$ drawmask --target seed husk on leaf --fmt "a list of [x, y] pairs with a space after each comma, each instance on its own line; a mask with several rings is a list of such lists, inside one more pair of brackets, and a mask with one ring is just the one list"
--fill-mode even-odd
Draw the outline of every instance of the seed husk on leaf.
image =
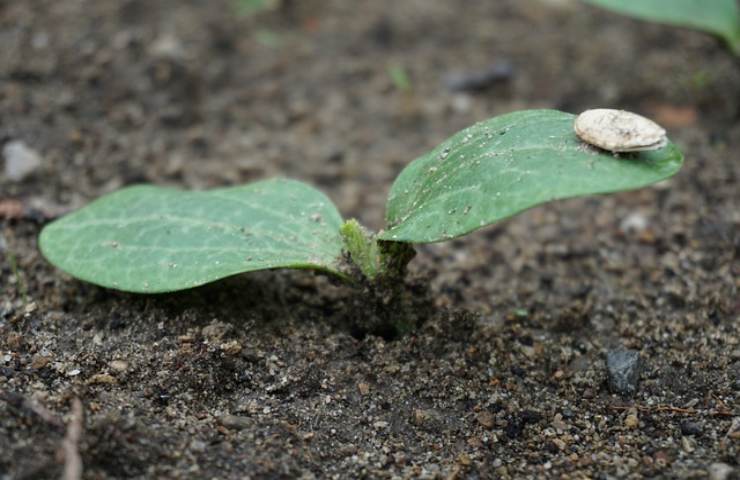
[[666, 131], [656, 123], [638, 114], [622, 110], [608, 109], [596, 109], [586, 110], [577, 117], [574, 123], [574, 129], [578, 137], [585, 142], [602, 149], [614, 152], [631, 152], [655, 150], [665, 147], [667, 143]]

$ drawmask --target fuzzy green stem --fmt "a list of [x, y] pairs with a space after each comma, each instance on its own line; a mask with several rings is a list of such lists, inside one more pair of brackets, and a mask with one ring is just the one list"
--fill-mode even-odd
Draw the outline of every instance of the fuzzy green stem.
[[396, 280], [402, 279], [405, 273], [406, 266], [416, 253], [409, 243], [378, 240], [376, 236], [363, 227], [354, 219], [349, 219], [342, 225], [340, 232], [344, 240], [345, 249], [353, 262], [367, 279], [372, 281], [381, 277]]
[[[410, 243], [379, 240], [376, 235], [363, 227], [354, 219], [349, 219], [341, 226], [340, 231], [343, 238], [345, 252], [350, 258], [350, 267], [354, 267], [354, 277], [363, 287], [363, 291], [373, 308], [374, 314], [381, 322], [370, 329], [391, 327], [395, 335], [402, 335], [414, 329], [413, 313], [409, 309], [408, 297], [404, 279], [407, 264], [415, 256], [415, 251]], [[357, 279], [359, 272], [365, 279]]]
[[735, 55], [740, 56], [740, 26], [738, 29], [738, 33], [736, 34], [734, 38], [728, 39], [728, 43], [729, 43], [731, 49]]
[[344, 240], [345, 247], [352, 260], [358, 267], [365, 277], [372, 280], [379, 274], [381, 269], [378, 245], [373, 235], [364, 228], [354, 219], [350, 219], [343, 224], [340, 230], [342, 236]]

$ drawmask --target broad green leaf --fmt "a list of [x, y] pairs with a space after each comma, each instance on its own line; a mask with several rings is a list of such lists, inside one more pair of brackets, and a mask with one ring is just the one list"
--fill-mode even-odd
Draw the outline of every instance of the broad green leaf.
[[740, 9], [736, 0], [584, 0], [590, 3], [616, 12], [645, 20], [698, 29], [723, 37], [736, 54], [740, 54]]
[[48, 225], [40, 235], [40, 248], [50, 262], [73, 276], [99, 285], [124, 291], [153, 293], [186, 289], [239, 273], [272, 268], [310, 268], [336, 272], [343, 245], [339, 231], [342, 221], [335, 207], [324, 194], [300, 182], [281, 179], [273, 179], [238, 187], [189, 192], [152, 186], [133, 186], [110, 194]]
[[574, 115], [552, 110], [529, 110], [502, 115], [477, 124], [458, 133], [430, 152], [417, 159], [404, 169], [392, 186], [386, 211], [387, 229], [379, 237], [385, 240], [419, 243], [437, 242], [460, 236], [542, 203], [557, 199], [634, 189], [651, 184], [671, 176], [679, 170], [683, 159], [681, 153], [673, 143], [655, 151], [616, 155], [587, 146], [578, 139], [573, 131]]

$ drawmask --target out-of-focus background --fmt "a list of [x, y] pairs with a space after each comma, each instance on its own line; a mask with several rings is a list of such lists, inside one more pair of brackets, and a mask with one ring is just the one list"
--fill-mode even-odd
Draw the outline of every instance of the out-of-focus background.
[[[657, 476], [694, 479], [738, 470], [740, 361], [738, 282], [739, 233], [740, 63], [717, 39], [703, 33], [637, 21], [569, 0], [292, 0], [257, 2], [246, 0], [0, 0], [0, 479], [58, 478], [63, 462], [57, 452], [65, 430], [29, 406], [40, 405], [61, 418], [74, 396], [84, 401], [86, 418], [80, 450], [86, 478], [601, 478]], [[270, 272], [246, 276], [182, 294], [150, 297], [117, 293], [74, 281], [43, 261], [35, 238], [45, 222], [125, 185], [145, 182], [189, 188], [235, 185], [275, 175], [302, 179], [324, 190], [346, 216], [381, 229], [387, 190], [404, 165], [463, 127], [498, 114], [525, 108], [555, 108], [575, 113], [594, 107], [624, 108], [654, 118], [685, 151], [686, 167], [676, 178], [653, 188], [609, 197], [572, 200], [542, 207], [458, 241], [421, 248], [410, 269], [422, 296], [428, 296], [428, 319], [417, 332], [400, 340], [356, 333], [348, 327], [363, 308], [348, 290], [312, 273]], [[642, 375], [634, 397], [612, 393], [604, 356], [623, 347], [639, 352]]]

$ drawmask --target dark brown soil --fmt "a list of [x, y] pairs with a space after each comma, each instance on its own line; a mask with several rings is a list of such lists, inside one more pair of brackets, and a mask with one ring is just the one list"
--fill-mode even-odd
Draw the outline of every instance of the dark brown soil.
[[[65, 460], [60, 450], [73, 397], [84, 402], [84, 435], [79, 448], [86, 478], [703, 478], [737, 478], [740, 449], [740, 347], [738, 286], [740, 239], [740, 64], [715, 39], [700, 33], [634, 21], [563, 0], [371, 0], [285, 0], [283, 9], [252, 16], [237, 15], [230, 0], [0, 0], [0, 143], [19, 140], [42, 154], [42, 165], [20, 182], [0, 176], [0, 480], [59, 478]], [[143, 181], [192, 188], [231, 185], [277, 175], [303, 179], [326, 191], [345, 215], [376, 229], [382, 226], [384, 200], [390, 184], [405, 164], [459, 129], [481, 119], [517, 109], [551, 107], [574, 112], [598, 106], [619, 107], [647, 114], [664, 123], [687, 156], [684, 171], [667, 183], [635, 192], [543, 206], [458, 241], [419, 248], [409, 283], [422, 326], [402, 338], [352, 327], [368, 318], [361, 294], [309, 272], [267, 272], [244, 276], [176, 295], [140, 296], [109, 291], [71, 279], [49, 265], [37, 251], [36, 238], [45, 221], [124, 185]], [[639, 351], [645, 367], [635, 396], [624, 398], [609, 391], [604, 353], [619, 346]], [[476, 92], [452, 92], [444, 85], [445, 74], [483, 70], [496, 63], [512, 65], [511, 76]], [[405, 68], [412, 88], [400, 90], [388, 73], [392, 66]]]

